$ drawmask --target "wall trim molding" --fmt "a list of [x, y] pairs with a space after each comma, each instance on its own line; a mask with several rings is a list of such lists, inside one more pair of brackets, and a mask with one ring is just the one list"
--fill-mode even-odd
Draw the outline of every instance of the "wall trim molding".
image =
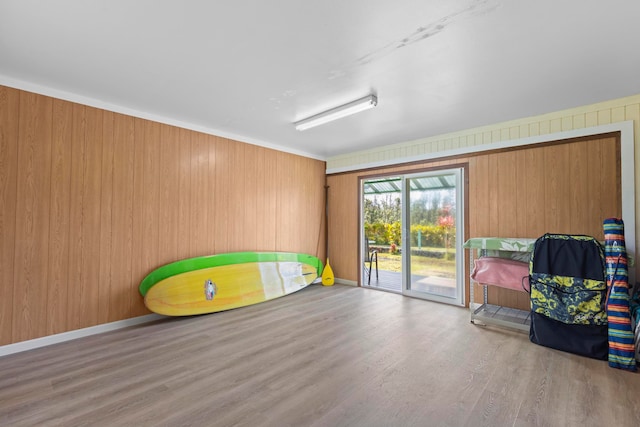
[[0, 357], [9, 355], [34, 349], [90, 336], [150, 322], [166, 318], [166, 316], [155, 314], [150, 314], [142, 316], [103, 324], [47, 336], [30, 340], [15, 343], [2, 346], [0, 346]]
[[586, 137], [615, 132], [621, 132], [621, 149], [630, 144], [632, 149], [634, 141], [633, 120], [620, 122], [553, 133], [500, 141], [481, 145], [466, 146], [454, 149], [432, 152], [404, 157], [400, 157], [378, 161], [326, 169], [327, 175], [399, 165], [423, 161], [436, 160], [441, 158], [467, 155], [480, 153], [488, 151], [552, 142], [573, 138]]

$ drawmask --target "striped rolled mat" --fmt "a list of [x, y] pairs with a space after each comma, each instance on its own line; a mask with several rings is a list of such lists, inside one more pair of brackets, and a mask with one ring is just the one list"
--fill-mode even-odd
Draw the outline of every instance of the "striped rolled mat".
[[636, 366], [634, 340], [634, 334], [631, 324], [631, 318], [629, 304], [629, 294], [627, 258], [624, 235], [624, 224], [621, 218], [609, 218], [604, 220], [603, 224], [605, 240], [606, 276], [608, 291], [607, 304], [609, 352], [608, 356], [609, 366], [632, 371], [636, 371]]

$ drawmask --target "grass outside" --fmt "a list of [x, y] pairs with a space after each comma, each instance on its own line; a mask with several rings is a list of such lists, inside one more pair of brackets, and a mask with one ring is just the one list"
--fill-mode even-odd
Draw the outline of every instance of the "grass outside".
[[[413, 255], [411, 259], [412, 263], [411, 270], [413, 274], [432, 277], [455, 278], [455, 260], [448, 260], [437, 258]], [[378, 253], [378, 269], [383, 270], [397, 272], [402, 272], [401, 262], [402, 264], [402, 258], [400, 254], [395, 255], [388, 253]]]

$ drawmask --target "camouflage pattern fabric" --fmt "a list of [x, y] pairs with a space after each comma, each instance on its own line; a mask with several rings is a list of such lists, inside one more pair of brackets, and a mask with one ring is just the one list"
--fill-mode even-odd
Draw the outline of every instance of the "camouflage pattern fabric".
[[569, 324], [593, 324], [602, 325], [607, 324], [607, 318], [604, 299], [606, 284], [602, 281], [571, 277], [552, 275], [541, 273], [535, 273], [531, 275], [533, 282], [531, 288], [531, 302], [533, 311], [544, 315], [549, 318]]

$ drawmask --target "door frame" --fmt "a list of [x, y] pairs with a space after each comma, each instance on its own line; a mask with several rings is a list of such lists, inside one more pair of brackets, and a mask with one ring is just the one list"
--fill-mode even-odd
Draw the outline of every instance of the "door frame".
[[[406, 165], [407, 167], [399, 170], [389, 171], [380, 171], [380, 173], [363, 174], [358, 176], [358, 246], [358, 286], [365, 287], [366, 280], [363, 267], [364, 255], [364, 182], [387, 177], [399, 177], [404, 184], [404, 177], [409, 175], [435, 173], [443, 171], [460, 169], [462, 174], [460, 185], [460, 200], [463, 206], [460, 210], [461, 219], [458, 224], [462, 229], [462, 236], [459, 240], [461, 246], [467, 238], [466, 234], [468, 227], [468, 217], [466, 211], [466, 207], [469, 201], [468, 189], [469, 169], [469, 163], [465, 161], [448, 164], [426, 167], [419, 167], [415, 169], [411, 169], [411, 165]], [[458, 255], [460, 262], [462, 270], [459, 280], [462, 280], [461, 306], [466, 306], [468, 303], [467, 278], [465, 277], [464, 271], [467, 260], [465, 251], [461, 251]], [[451, 304], [451, 299], [447, 298], [441, 302]], [[386, 289], [371, 287], [371, 288], [383, 291], [387, 291]], [[419, 295], [405, 295], [413, 297], [421, 298]], [[406, 257], [403, 256], [403, 265]], [[402, 274], [404, 277], [404, 264]], [[401, 289], [405, 286], [403, 282]], [[403, 229], [403, 235], [406, 234]]]

